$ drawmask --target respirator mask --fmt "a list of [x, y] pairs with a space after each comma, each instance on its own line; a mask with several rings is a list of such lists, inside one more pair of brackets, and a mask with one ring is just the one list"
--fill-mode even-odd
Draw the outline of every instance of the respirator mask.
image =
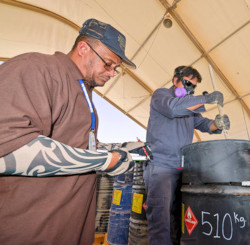
[[187, 95], [194, 94], [194, 90], [196, 86], [197, 85], [192, 84], [189, 80], [184, 79], [181, 77], [180, 79], [184, 87], [177, 87], [175, 90], [175, 95], [178, 97], [183, 97]]

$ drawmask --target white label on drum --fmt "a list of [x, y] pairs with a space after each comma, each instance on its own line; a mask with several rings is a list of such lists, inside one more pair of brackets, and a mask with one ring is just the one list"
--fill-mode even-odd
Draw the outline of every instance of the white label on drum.
[[250, 181], [243, 181], [242, 184], [242, 186], [250, 186]]

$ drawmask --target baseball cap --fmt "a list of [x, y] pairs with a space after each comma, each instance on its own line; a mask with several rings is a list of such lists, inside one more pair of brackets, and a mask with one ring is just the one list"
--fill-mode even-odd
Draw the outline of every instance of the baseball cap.
[[136, 68], [136, 65], [125, 56], [125, 52], [126, 40], [125, 36], [116, 29], [110, 25], [102, 22], [95, 19], [88, 19], [88, 20], [84, 22], [82, 27], [79, 32], [81, 35], [85, 35], [99, 40], [113, 52], [121, 58], [124, 63], [132, 67], [132, 68]]

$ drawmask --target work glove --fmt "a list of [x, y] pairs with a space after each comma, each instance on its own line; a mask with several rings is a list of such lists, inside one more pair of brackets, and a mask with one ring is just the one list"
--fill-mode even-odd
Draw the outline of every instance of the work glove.
[[132, 169], [134, 165], [134, 161], [133, 161], [131, 156], [126, 148], [122, 148], [118, 149], [109, 151], [112, 152], [117, 152], [121, 155], [119, 160], [118, 161], [115, 166], [109, 169], [104, 170], [104, 172], [111, 176], [116, 176], [124, 173], [128, 171], [132, 170]]
[[220, 130], [224, 130], [222, 129], [229, 130], [230, 128], [230, 122], [229, 118], [226, 114], [222, 115], [218, 114], [219, 115], [216, 115], [214, 122], [215, 126]]
[[222, 93], [218, 91], [215, 91], [209, 94], [204, 95], [206, 102], [206, 103], [211, 104], [216, 104], [216, 103], [222, 106], [223, 108], [223, 102], [224, 100], [223, 95]]
[[141, 142], [124, 142], [122, 145], [122, 147], [126, 148], [129, 152], [129, 153], [133, 153], [138, 154], [142, 156], [146, 156], [149, 157], [153, 154], [151, 154], [151, 150], [147, 143]]

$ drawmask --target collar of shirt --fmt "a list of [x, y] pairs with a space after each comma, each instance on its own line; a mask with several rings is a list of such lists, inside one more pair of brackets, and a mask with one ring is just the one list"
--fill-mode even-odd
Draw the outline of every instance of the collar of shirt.
[[76, 79], [77, 83], [79, 80], [83, 80], [87, 90], [93, 90], [94, 87], [89, 83], [86, 81], [84, 79], [82, 74], [74, 62], [65, 54], [57, 51], [56, 53], [55, 51], [55, 55], [58, 60], [66, 66], [68, 70], [70, 70], [72, 75], [75, 81]]

